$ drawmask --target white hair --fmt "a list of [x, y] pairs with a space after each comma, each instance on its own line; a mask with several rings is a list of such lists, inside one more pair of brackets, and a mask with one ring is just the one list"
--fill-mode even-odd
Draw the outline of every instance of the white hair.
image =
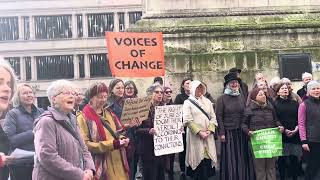
[[313, 77], [311, 73], [305, 72], [302, 74], [302, 80], [308, 77], [312, 77], [311, 78]]
[[70, 81], [64, 80], [56, 80], [58, 81], [53, 81], [50, 85], [47, 90], [47, 94], [49, 101], [52, 107], [53, 106], [54, 106], [52, 99], [64, 90], [66, 89], [70, 89], [74, 90], [75, 88], [75, 86]]
[[280, 78], [278, 77], [273, 77], [270, 81], [269, 85], [270, 83], [270, 87], [274, 87], [278, 84], [280, 83]]
[[20, 92], [23, 86], [24, 87], [28, 87], [33, 91], [31, 92], [35, 93], [33, 87], [31, 85], [24, 83], [19, 85], [18, 84], [17, 90], [14, 94], [12, 102], [13, 102], [13, 106], [16, 107], [20, 106], [21, 105], [20, 96]]
[[6, 61], [5, 61], [3, 57], [0, 56], [0, 68], [4, 68], [7, 72], [8, 71], [11, 77], [11, 82], [10, 86], [12, 94], [12, 96], [10, 97], [11, 99], [15, 91], [16, 85], [16, 76], [13, 69], [10, 64]]
[[158, 87], [162, 89], [160, 90], [163, 90], [163, 86], [158, 83], [155, 83], [152, 85], [146, 90], [147, 94], [148, 95], [152, 95], [152, 94], [157, 87], [158, 89]]
[[281, 79], [280, 82], [281, 83], [288, 84], [289, 83], [290, 85], [291, 81], [291, 80], [285, 77]]

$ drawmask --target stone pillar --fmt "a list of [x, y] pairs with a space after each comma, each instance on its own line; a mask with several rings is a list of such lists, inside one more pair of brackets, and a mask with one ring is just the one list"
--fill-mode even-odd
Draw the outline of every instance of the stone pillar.
[[88, 54], [84, 54], [84, 66], [85, 74], [85, 78], [90, 78], [90, 63]]
[[83, 34], [83, 38], [87, 38], [88, 36], [88, 21], [87, 23], [88, 19], [87, 16], [84, 12], [82, 15], [82, 22]]
[[79, 63], [79, 59], [77, 54], [74, 54], [73, 56], [74, 70], [74, 79], [79, 79], [80, 78]]
[[72, 38], [74, 39], [78, 37], [77, 26], [77, 18], [76, 14], [72, 14]]
[[24, 58], [25, 57], [20, 57], [20, 77], [21, 81], [26, 81], [26, 62]]
[[113, 31], [115, 32], [119, 32], [119, 16], [117, 12], [114, 12], [114, 30]]
[[30, 40], [34, 40], [35, 38], [35, 29], [34, 31], [35, 27], [34, 18], [33, 16], [29, 16], [29, 26], [30, 36]]
[[24, 20], [22, 16], [18, 16], [19, 31], [19, 40], [24, 40]]
[[36, 60], [34, 56], [31, 56], [31, 81], [36, 81], [37, 79], [37, 65]]
[[128, 29], [130, 24], [129, 21], [129, 13], [126, 11], [124, 14], [124, 19], [125, 29]]

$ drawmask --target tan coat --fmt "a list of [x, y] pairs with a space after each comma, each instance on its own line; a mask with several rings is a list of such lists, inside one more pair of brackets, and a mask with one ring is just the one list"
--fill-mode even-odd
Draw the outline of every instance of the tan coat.
[[[115, 149], [113, 142], [115, 141], [113, 137], [106, 128], [104, 128], [106, 136], [107, 141], [99, 141], [94, 134], [98, 134], [97, 126], [92, 122], [85, 119], [84, 114], [80, 113], [77, 118], [78, 119], [78, 123], [80, 127], [81, 133], [86, 145], [87, 145], [89, 150], [92, 154], [94, 161], [96, 162], [98, 156], [104, 153], [106, 158], [103, 167], [106, 172], [101, 172], [97, 171], [97, 175], [100, 180], [99, 175], [106, 173], [108, 180], [129, 180], [128, 175], [125, 171], [124, 165], [122, 159], [123, 157], [119, 149]], [[104, 110], [103, 116], [112, 129], [116, 132], [116, 126], [112, 116], [108, 111]], [[91, 127], [92, 131], [90, 136], [88, 125], [91, 122]]]

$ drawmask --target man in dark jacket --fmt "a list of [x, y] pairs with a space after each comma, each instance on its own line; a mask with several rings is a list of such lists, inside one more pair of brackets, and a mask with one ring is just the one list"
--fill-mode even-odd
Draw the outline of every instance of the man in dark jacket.
[[300, 99], [304, 100], [306, 99], [307, 91], [307, 86], [308, 82], [310, 82], [313, 78], [312, 74], [311, 74], [307, 72], [306, 72], [302, 74], [303, 87], [297, 91], [297, 94], [302, 98]]
[[240, 77], [240, 92], [244, 97], [246, 100], [248, 96], [248, 85], [241, 80], [240, 75], [242, 70], [238, 68], [234, 67], [236, 68], [232, 68], [228, 71], [231, 72], [236, 73], [238, 77], [239, 79]]

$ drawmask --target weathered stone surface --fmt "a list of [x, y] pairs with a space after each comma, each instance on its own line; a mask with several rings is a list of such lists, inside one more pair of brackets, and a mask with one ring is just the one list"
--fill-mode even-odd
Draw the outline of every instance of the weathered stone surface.
[[[197, 79], [202, 80], [207, 83], [209, 91], [216, 97], [222, 92], [222, 88], [223, 78], [230, 68], [237, 67], [243, 70], [241, 77], [248, 85], [252, 85], [255, 73], [260, 72], [264, 73], [267, 79], [270, 80], [275, 76], [279, 76], [279, 68], [278, 55], [286, 53], [310, 53], [314, 64], [320, 61], [320, 19], [320, 9], [315, 6], [308, 6], [309, 3], [320, 4], [319, 1], [303, 1], [295, 0], [292, 4], [296, 6], [294, 8], [286, 7], [284, 1], [268, 1], [268, 6], [274, 5], [282, 8], [274, 9], [270, 8], [264, 11], [254, 12], [248, 9], [242, 11], [237, 14], [229, 14], [225, 11], [220, 9], [222, 13], [220, 15], [217, 10], [208, 10], [202, 15], [197, 13], [188, 15], [184, 14], [182, 10], [178, 13], [176, 12], [169, 18], [168, 11], [160, 13], [163, 17], [150, 16], [142, 20], [133, 28], [129, 31], [148, 32], [160, 31], [164, 34], [166, 53], [167, 69], [167, 77], [173, 82], [180, 82], [186, 75], [190, 75]], [[254, 5], [255, 0], [235, 0], [232, 2], [245, 2], [245, 6]], [[314, 72], [315, 78], [320, 77], [320, 72]], [[293, 84], [297, 89], [301, 84], [298, 82]], [[199, 6], [204, 5], [197, 1]]]

